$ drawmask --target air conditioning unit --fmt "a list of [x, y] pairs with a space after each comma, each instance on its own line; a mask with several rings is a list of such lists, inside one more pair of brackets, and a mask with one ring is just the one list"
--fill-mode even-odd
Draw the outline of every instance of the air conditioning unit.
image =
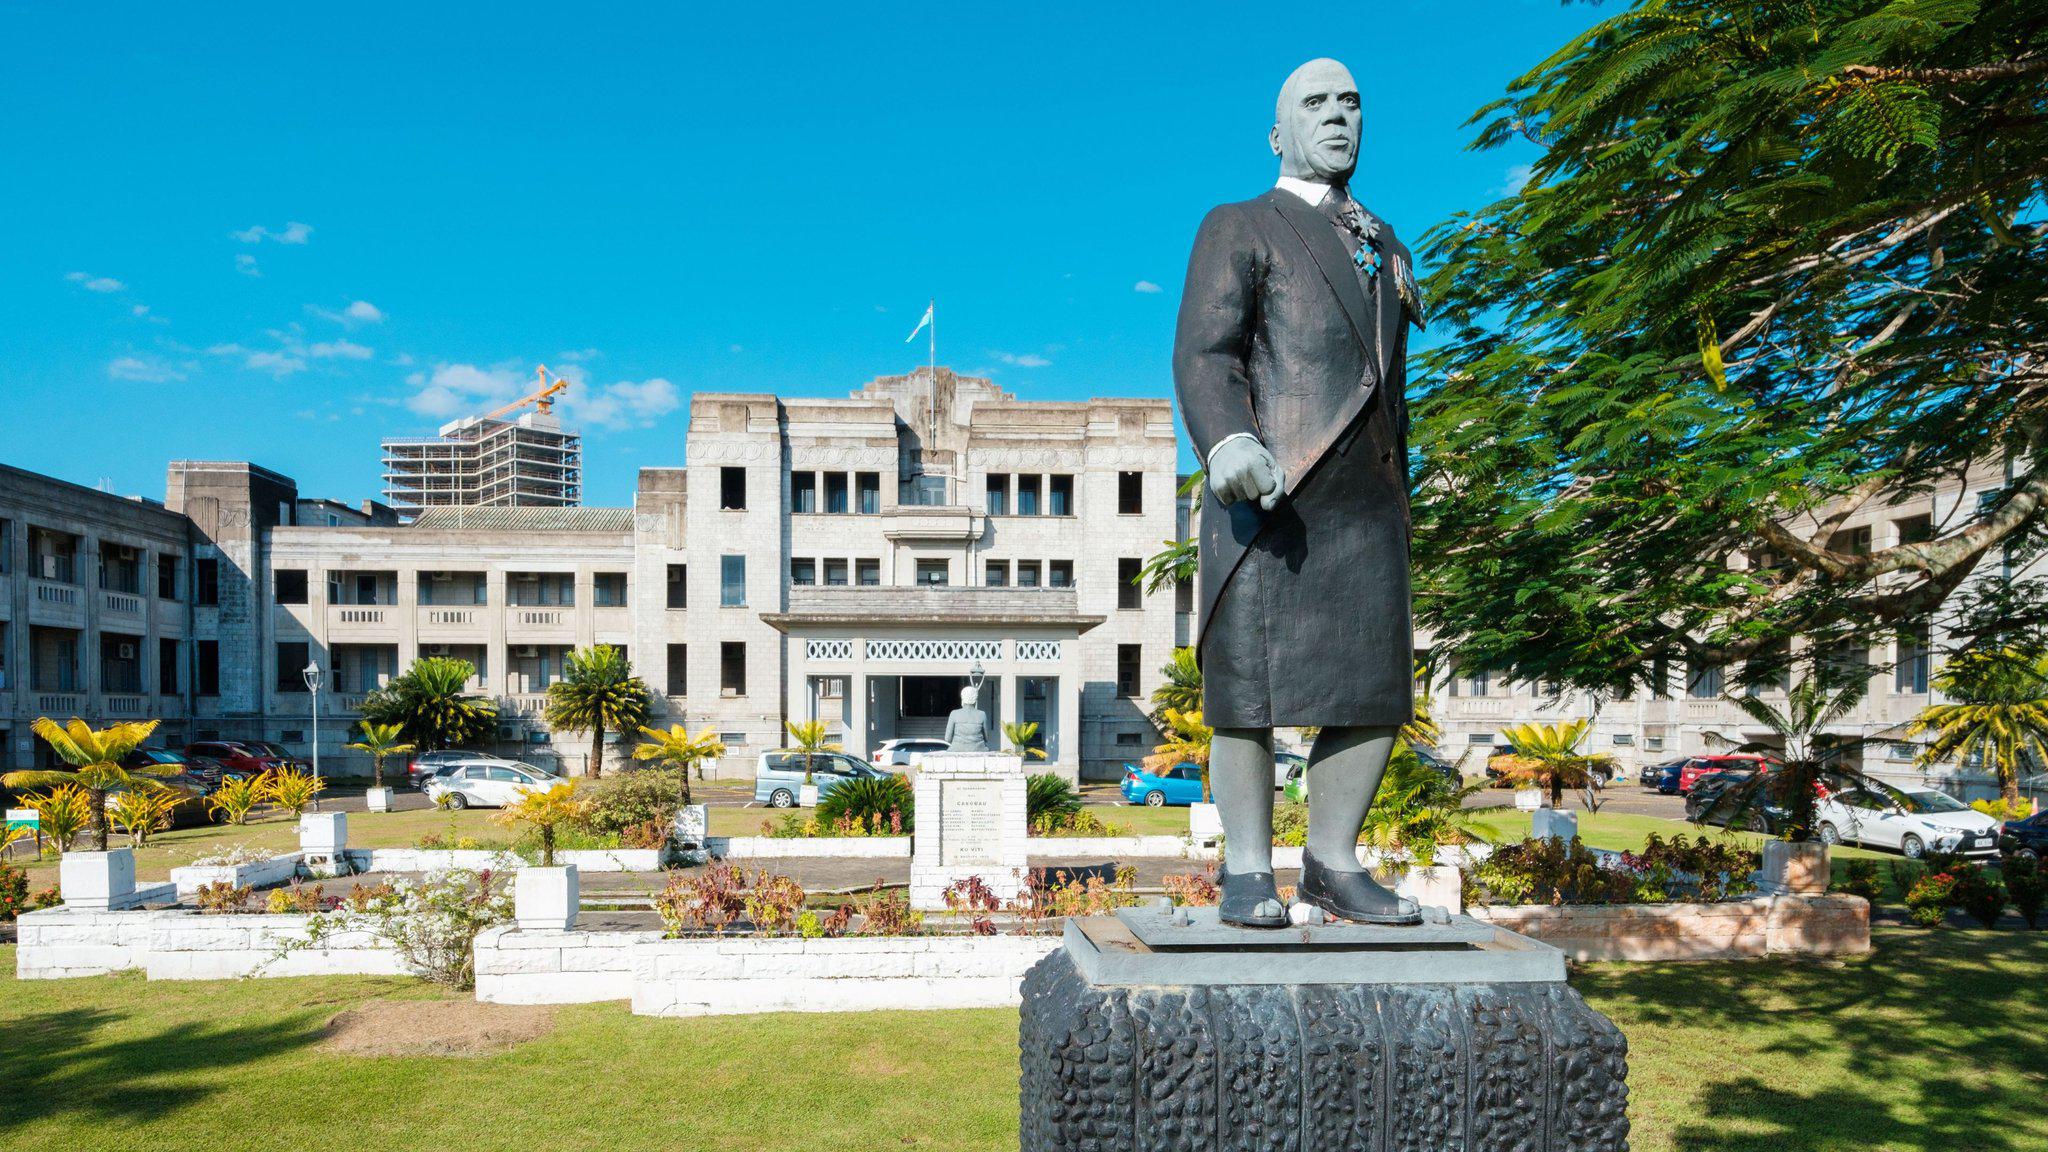
[[117, 645], [117, 658], [125, 660], [134, 659], [136, 655], [136, 646], [131, 643], [123, 643]]
[[430, 656], [445, 657], [450, 654], [451, 646], [447, 644], [429, 644], [424, 647], [425, 653]]
[[515, 648], [515, 654], [520, 657], [527, 658], [536, 658], [540, 656], [540, 650], [538, 646], [534, 645], [522, 645]]

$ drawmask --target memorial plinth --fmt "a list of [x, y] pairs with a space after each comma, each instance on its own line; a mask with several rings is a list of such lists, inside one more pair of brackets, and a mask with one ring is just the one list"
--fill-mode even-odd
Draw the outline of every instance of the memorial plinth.
[[1035, 965], [1024, 980], [1020, 1035], [1022, 1152], [1261, 1149], [1271, 1152], [1440, 1152], [1451, 1150], [1626, 1150], [1626, 1040], [1565, 982], [1564, 956], [1549, 945], [1460, 916], [1416, 927], [1322, 926], [1267, 931], [1221, 926], [1212, 909], [1191, 909], [1188, 924], [1157, 908], [1068, 921], [1063, 947]]
[[916, 767], [913, 788], [915, 815], [909, 895], [913, 909], [936, 910], [945, 908], [943, 893], [950, 885], [977, 876], [999, 897], [1008, 901], [1020, 895], [1026, 886], [1027, 853], [1026, 780], [1021, 757], [1011, 753], [927, 753]]

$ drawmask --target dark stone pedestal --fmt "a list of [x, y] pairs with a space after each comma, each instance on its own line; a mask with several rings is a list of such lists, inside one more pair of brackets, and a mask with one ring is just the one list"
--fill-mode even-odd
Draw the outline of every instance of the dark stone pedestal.
[[1562, 957], [1541, 943], [1464, 919], [1418, 929], [1336, 928], [1257, 933], [1241, 945], [1219, 940], [1217, 926], [1196, 924], [1185, 947], [1147, 914], [1127, 910], [1121, 917], [1070, 922], [1064, 947], [1033, 967], [1023, 984], [1021, 1047], [1022, 1152], [1117, 1152], [1259, 1150], [1276, 1152], [1440, 1152], [1492, 1150], [1626, 1150], [1625, 1039], [1564, 982]]

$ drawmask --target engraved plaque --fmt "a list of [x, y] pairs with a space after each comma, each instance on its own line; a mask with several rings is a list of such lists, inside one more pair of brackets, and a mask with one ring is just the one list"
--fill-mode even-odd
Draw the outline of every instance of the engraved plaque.
[[1000, 865], [1002, 782], [994, 780], [946, 780], [941, 785], [940, 855], [942, 867]]

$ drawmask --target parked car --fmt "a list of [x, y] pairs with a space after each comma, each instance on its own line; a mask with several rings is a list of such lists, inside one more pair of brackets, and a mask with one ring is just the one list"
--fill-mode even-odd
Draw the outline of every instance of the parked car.
[[1291, 780], [1298, 779], [1306, 769], [1307, 760], [1305, 756], [1297, 752], [1276, 750], [1273, 755], [1274, 763], [1275, 789], [1284, 789]]
[[408, 785], [414, 788], [423, 788], [426, 782], [447, 766], [473, 760], [483, 760], [494, 759], [487, 754], [478, 751], [458, 749], [440, 749], [416, 754], [408, 761], [406, 771]]
[[162, 769], [175, 768], [179, 774], [188, 776], [203, 786], [207, 793], [218, 787], [223, 778], [223, 766], [217, 761], [167, 749], [135, 749], [122, 759], [121, 766], [132, 771], [147, 768]]
[[2018, 857], [2037, 860], [2048, 853], [2048, 809], [2019, 820], [2005, 822], [2001, 827], [1998, 850]]
[[498, 808], [518, 803], [521, 796], [536, 790], [542, 791], [569, 782], [546, 769], [512, 760], [472, 760], [458, 764], [450, 764], [426, 784], [425, 791], [429, 800], [459, 810], [465, 808]]
[[269, 754], [238, 741], [202, 741], [185, 745], [183, 750], [186, 755], [210, 759], [221, 764], [224, 776], [239, 779], [252, 778], [287, 764], [287, 759]]
[[1643, 790], [1668, 795], [1678, 794], [1681, 773], [1689, 758], [1681, 757], [1644, 767], [1638, 779]]
[[[806, 769], [804, 754], [784, 751], [762, 753], [757, 760], [755, 802], [778, 808], [788, 808], [797, 804]], [[865, 763], [850, 755], [826, 752], [813, 754], [811, 776], [821, 799], [841, 784], [854, 779], [887, 777], [890, 773]]]
[[1752, 770], [1724, 770], [1700, 776], [1685, 798], [1686, 818], [1696, 824], [1736, 828], [1768, 835], [1777, 835], [1791, 814], [1775, 798], [1751, 785], [1763, 777]]
[[1202, 769], [1194, 763], [1184, 762], [1157, 774], [1135, 764], [1127, 763], [1120, 789], [1126, 802], [1155, 807], [1170, 805], [1181, 806], [1203, 802]]
[[895, 766], [914, 767], [925, 753], [946, 751], [948, 747], [946, 740], [930, 738], [895, 738], [881, 742], [869, 759], [874, 766], [888, 768]]
[[1699, 779], [1707, 774], [1731, 770], [1748, 770], [1768, 773], [1770, 762], [1760, 755], [1753, 753], [1730, 753], [1717, 755], [1691, 757], [1686, 760], [1680, 770], [1678, 782], [1678, 793], [1683, 794], [1689, 793]]
[[273, 758], [289, 769], [302, 772], [311, 772], [311, 759], [292, 754], [279, 743], [264, 741], [238, 741], [239, 744], [268, 759]]
[[1429, 748], [1410, 745], [1411, 749], [1422, 763], [1438, 773], [1453, 789], [1463, 787], [1464, 780], [1457, 767]]
[[[213, 821], [203, 801], [212, 787], [203, 779], [191, 773], [180, 773], [172, 776], [150, 778], [153, 784], [178, 794], [179, 802], [172, 811], [171, 828], [181, 828], [205, 825]], [[117, 786], [108, 790], [107, 802], [110, 814], [119, 794], [126, 789], [122, 786]]]
[[1818, 836], [1828, 844], [1850, 842], [1866, 847], [1896, 849], [1909, 858], [1917, 858], [1930, 849], [1964, 855], [1990, 856], [1997, 853], [2001, 827], [1996, 820], [1941, 792], [1925, 789], [1902, 790], [1865, 777], [1849, 788], [1831, 789], [1817, 805]]

